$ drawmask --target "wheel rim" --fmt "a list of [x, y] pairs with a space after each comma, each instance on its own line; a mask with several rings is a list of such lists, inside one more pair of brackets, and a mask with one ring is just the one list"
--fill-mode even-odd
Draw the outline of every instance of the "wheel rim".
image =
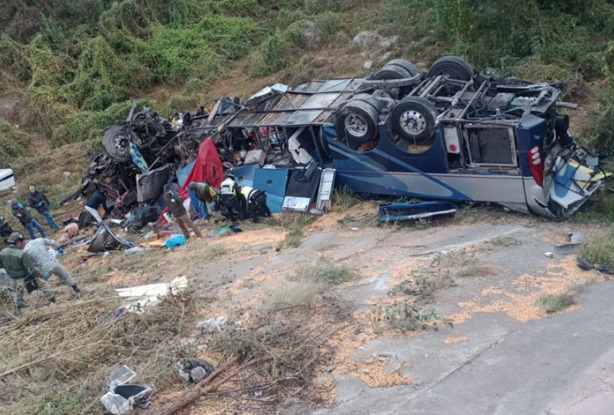
[[401, 114], [400, 120], [400, 127], [407, 133], [411, 135], [416, 135], [421, 133], [425, 130], [427, 126], [427, 122], [424, 116], [420, 113], [416, 111], [406, 111]]
[[350, 134], [355, 137], [363, 137], [367, 134], [368, 130], [368, 125], [366, 121], [362, 116], [355, 114], [349, 114], [345, 119], [344, 123], [346, 131]]
[[121, 134], [114, 137], [113, 141], [116, 152], [118, 155], [123, 156], [127, 155], [129, 152], [129, 137]]

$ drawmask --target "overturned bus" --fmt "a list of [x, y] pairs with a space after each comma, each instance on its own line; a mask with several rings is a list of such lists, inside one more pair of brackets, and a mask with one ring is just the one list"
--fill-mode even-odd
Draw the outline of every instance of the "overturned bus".
[[447, 56], [436, 61], [427, 72], [421, 72], [407, 60], [395, 58], [370, 77], [311, 81], [292, 89], [280, 84], [266, 88], [250, 98], [242, 108], [226, 112], [215, 109], [209, 118], [209, 125], [215, 132], [220, 155], [228, 161], [242, 163], [240, 154], [259, 148], [264, 154], [258, 162], [272, 168], [299, 169], [311, 164], [335, 167], [337, 186], [346, 186], [358, 193], [415, 197], [442, 200], [494, 202], [516, 211], [557, 219], [568, 217], [601, 189], [608, 175], [599, 168], [598, 159], [576, 144], [568, 131], [569, 117], [558, 112], [558, 108], [573, 105], [559, 101], [563, 83], [534, 83], [511, 78], [502, 80], [482, 77], [461, 57]]

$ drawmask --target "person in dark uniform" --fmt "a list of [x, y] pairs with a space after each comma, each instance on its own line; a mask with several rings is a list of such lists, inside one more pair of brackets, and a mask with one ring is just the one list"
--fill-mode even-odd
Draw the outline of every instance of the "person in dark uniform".
[[173, 217], [174, 222], [180, 227], [186, 240], [190, 238], [188, 227], [192, 229], [197, 237], [201, 239], [202, 235], [198, 227], [194, 224], [184, 206], [184, 198], [169, 185], [166, 185], [164, 189], [163, 197], [169, 212]]

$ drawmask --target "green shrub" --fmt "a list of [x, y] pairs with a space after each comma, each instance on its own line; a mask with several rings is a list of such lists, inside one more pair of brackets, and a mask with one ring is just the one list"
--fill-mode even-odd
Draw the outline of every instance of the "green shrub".
[[312, 265], [300, 268], [297, 272], [295, 278], [301, 280], [305, 280], [330, 285], [337, 285], [350, 280], [356, 276], [356, 272], [348, 267], [333, 264], [329, 259], [321, 259], [320, 261]]
[[0, 166], [4, 167], [7, 166], [11, 166], [11, 162], [17, 157], [25, 155], [26, 153], [28, 142], [28, 138], [26, 134], [14, 128], [7, 122], [3, 120], [0, 120]]
[[[100, 140], [102, 131], [106, 127], [110, 124], [116, 121], [124, 121], [127, 117], [133, 102], [131, 101], [126, 101], [113, 104], [103, 111], [82, 111], [73, 113], [67, 116], [62, 124], [55, 128], [52, 139], [52, 143], [54, 147], [58, 147], [64, 144], [89, 140]], [[139, 100], [137, 103], [137, 109], [146, 106], [152, 107], [152, 103], [147, 100]]]
[[578, 255], [591, 263], [598, 264], [607, 264], [610, 266], [614, 266], [614, 235], [610, 232], [605, 235], [590, 235], [585, 242], [582, 243], [578, 251]]
[[583, 96], [586, 88], [586, 84], [582, 75], [577, 71], [572, 70], [564, 64], [544, 64], [542, 61], [530, 60], [521, 64], [514, 66], [512, 70], [513, 74], [519, 78], [537, 82], [548, 82], [561, 81], [565, 82], [566, 86], [564, 93], [564, 97], [577, 98]]
[[202, 36], [219, 55], [230, 61], [236, 60], [245, 57], [258, 42], [262, 35], [262, 30], [258, 28], [255, 21], [250, 18], [240, 17], [228, 17], [217, 15], [216, 16], [206, 17], [199, 22], [197, 27]]
[[341, 25], [341, 20], [338, 14], [329, 11], [318, 15], [316, 17], [314, 20], [315, 25], [321, 32], [327, 36], [330, 36], [336, 33], [339, 29]]
[[143, 50], [138, 53], [137, 57], [145, 67], [150, 68], [156, 81], [163, 82], [173, 82], [183, 80], [187, 77], [200, 75], [207, 62], [216, 62], [208, 68], [219, 66], [219, 58], [211, 48], [206, 40], [197, 32], [188, 28], [180, 29], [165, 27], [157, 25], [152, 30], [152, 38], [148, 42], [143, 44]]
[[614, 77], [610, 77], [605, 87], [597, 95], [599, 101], [599, 105], [598, 109], [590, 112], [591, 125], [590, 123], [588, 134], [591, 146], [603, 150], [611, 154], [614, 149]]
[[575, 303], [574, 299], [572, 295], [568, 293], [556, 295], [546, 295], [538, 299], [536, 303], [539, 306], [545, 309], [548, 314], [555, 313], [563, 310], [569, 307]]
[[269, 36], [259, 47], [259, 54], [257, 62], [253, 70], [255, 75], [262, 76], [268, 75], [285, 68], [289, 66], [290, 62], [290, 52], [292, 48], [291, 44], [282, 37], [281, 33]]

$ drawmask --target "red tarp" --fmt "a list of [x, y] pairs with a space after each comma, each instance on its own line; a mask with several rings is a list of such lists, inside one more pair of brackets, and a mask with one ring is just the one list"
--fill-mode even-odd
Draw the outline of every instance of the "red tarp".
[[192, 182], [206, 182], [218, 189], [219, 189], [224, 177], [223, 166], [215, 145], [210, 138], [207, 138], [200, 146], [198, 155], [194, 165], [179, 193], [185, 198], [189, 198], [187, 191], [188, 185]]
[[[183, 198], [187, 200], [189, 196], [187, 191], [188, 187], [191, 182], [200, 182], [204, 181], [218, 189], [219, 189], [224, 178], [223, 166], [215, 145], [210, 138], [206, 138], [201, 144], [199, 148], [199, 153], [192, 169], [188, 175], [184, 184], [179, 191]], [[164, 220], [163, 216], [167, 209], [166, 207], [160, 214], [160, 221]]]

